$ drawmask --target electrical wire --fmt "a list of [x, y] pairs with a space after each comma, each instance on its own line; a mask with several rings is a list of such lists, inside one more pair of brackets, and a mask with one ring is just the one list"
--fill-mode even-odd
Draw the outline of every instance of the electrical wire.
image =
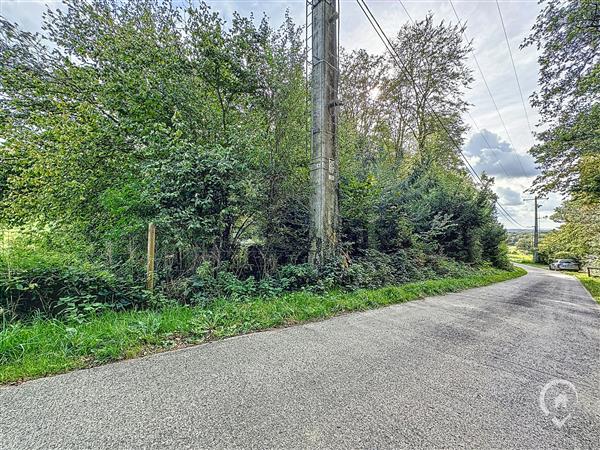
[[[496, 110], [510, 142], [513, 148], [515, 147], [497, 106], [480, 66], [472, 49], [471, 52], [488, 91], [488, 92]], [[480, 135], [484, 140], [489, 149], [491, 150], [506, 176], [509, 177], [508, 173], [505, 168], [500, 159], [495, 153], [495, 149], [489, 142], [486, 137], [481, 131], [474, 118], [470, 112], [467, 112], [474, 126]], [[500, 209], [499, 212], [504, 212], [504, 216], [511, 221], [521, 227], [524, 227], [517, 222], [512, 217], [500, 203], [496, 201]], [[402, 0], [398, 0], [403, 9], [413, 25], [415, 22]], [[513, 154], [520, 166], [524, 176], [526, 176], [524, 169], [519, 158], [514, 154]], [[461, 22], [451, 0], [450, 3], [459, 23]], [[467, 41], [469, 41], [463, 29], [461, 32]]]
[[525, 103], [516, 67], [511, 49], [502, 14], [498, 0], [496, 0], [496, 4], [499, 15], [507, 46], [509, 54], [520, 96], [528, 127], [533, 138], [534, 134], [530, 122]]
[[[384, 45], [398, 65], [402, 69], [413, 84], [416, 90], [419, 91], [421, 90], [411, 74], [406, 68], [399, 55], [374, 15], [371, 11], [365, 0], [356, 0], [359, 6], [367, 18], [369, 22]], [[463, 152], [443, 121], [435, 111], [431, 110], [432, 115], [434, 116], [446, 133], [449, 139], [453, 144], [463, 159], [468, 169], [477, 181], [484, 187], [485, 184], [479, 176]], [[511, 216], [496, 198], [495, 203], [513, 223], [522, 228], [525, 228]]]
[[[526, 172], [521, 161], [521, 157], [516, 153], [516, 148], [503, 118], [485, 76], [473, 49], [470, 49], [471, 53], [476, 66], [484, 84], [491, 101], [495, 109], [501, 124], [506, 134], [511, 147], [515, 150], [515, 153], [512, 153], [513, 157], [517, 162], [521, 170], [522, 176], [527, 177]], [[450, 4], [458, 23], [462, 25], [462, 22], [456, 10], [452, 0], [448, 0]], [[470, 41], [464, 29], [461, 32], [467, 42], [471, 42]]]
[[[478, 61], [472, 48], [470, 50], [481, 75], [489, 95], [507, 135], [509, 141], [512, 147], [515, 148], [509, 133], [492, 94]], [[510, 178], [510, 177], [501, 160], [496, 153], [496, 148], [491, 145], [486, 137], [481, 130], [471, 113], [467, 111], [467, 113], [479, 135], [483, 138], [487, 145], [494, 155], [501, 168], [507, 177]], [[398, 0], [403, 9], [411, 22], [411, 23], [415, 24], [415, 22], [402, 0]], [[525, 171], [520, 159], [513, 152], [513, 156], [517, 161], [524, 176], [526, 176]], [[452, 8], [459, 24], [461, 24], [461, 21], [453, 5], [452, 0], [449, 0]], [[460, 30], [467, 42], [470, 41], [463, 30]]]

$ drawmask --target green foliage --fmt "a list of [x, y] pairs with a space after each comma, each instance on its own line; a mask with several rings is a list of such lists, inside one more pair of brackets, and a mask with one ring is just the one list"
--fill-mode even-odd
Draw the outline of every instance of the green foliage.
[[[59, 315], [63, 317], [67, 322], [71, 323], [73, 322], [82, 323], [89, 319], [91, 316], [95, 316], [111, 308], [116, 309], [113, 305], [96, 301], [97, 297], [93, 294], [85, 294], [81, 295], [60, 297], [55, 306], [55, 309], [59, 311]], [[46, 277], [43, 282], [44, 283], [48, 282]]]
[[296, 265], [286, 265], [279, 268], [272, 277], [283, 290], [292, 291], [299, 290], [316, 284], [319, 278], [319, 274], [316, 268], [309, 264], [300, 264]]
[[457, 175], [439, 168], [414, 173], [412, 177], [391, 186], [383, 192], [378, 209], [378, 213], [373, 234], [382, 252], [393, 253], [403, 249], [412, 248], [428, 254], [441, 254], [468, 263], [480, 263], [484, 261], [499, 263], [499, 245], [504, 242], [504, 232], [501, 226], [497, 224], [493, 209], [494, 195], [488, 186], [480, 190], [475, 189], [464, 173]]
[[368, 288], [376, 288], [397, 283], [396, 268], [393, 263], [393, 258], [388, 255], [372, 250], [367, 250], [364, 256], [355, 260], [350, 266], [339, 275], [338, 282], [339, 283], [351, 289]]
[[[459, 26], [435, 22], [431, 14], [415, 24], [402, 26], [393, 42], [412, 73], [409, 79], [384, 57], [359, 51], [344, 55], [341, 70], [343, 107], [339, 115], [340, 188], [342, 257], [318, 269], [305, 264], [309, 247], [310, 127], [303, 32], [288, 16], [279, 28], [235, 13], [228, 24], [204, 3], [182, 7], [175, 2], [158, 0], [90, 1], [65, 0], [64, 8], [46, 13], [42, 35], [32, 35], [0, 18], [0, 225], [7, 230], [31, 228], [34, 243], [8, 242], [13, 261], [0, 267], [3, 302], [19, 317], [41, 311], [49, 315], [61, 314], [73, 323], [107, 313], [107, 309], [135, 306], [163, 308], [172, 301], [207, 306], [225, 299], [241, 302], [302, 290], [315, 292], [376, 287], [462, 273], [489, 264], [506, 267], [502, 232], [494, 213], [491, 179], [484, 177], [485, 186], [477, 189], [467, 174], [453, 143], [461, 143], [465, 130], [461, 117], [467, 106], [463, 93], [473, 79], [464, 58], [470, 53]], [[151, 295], [141, 291], [145, 276], [147, 227], [150, 222], [157, 224], [156, 291]]]
[[322, 319], [345, 312], [364, 310], [484, 285], [517, 277], [526, 273], [521, 269], [506, 271], [485, 269], [460, 277], [416, 282], [396, 287], [387, 287], [375, 290], [359, 290], [351, 292], [334, 292], [324, 295], [307, 292], [298, 292], [270, 299], [257, 298], [246, 302], [217, 301], [206, 307], [173, 306], [155, 310], [108, 312], [83, 323], [66, 324], [60, 321], [35, 319], [31, 324], [17, 323], [6, 326], [0, 330], [0, 383], [4, 383], [42, 376], [143, 354], [154, 348], [161, 349], [202, 342], [275, 327]]
[[598, 2], [591, 0], [575, 1], [553, 0], [547, 2], [539, 14], [530, 36], [525, 40], [524, 45], [535, 45], [539, 51], [538, 61], [540, 66], [539, 89], [532, 98], [532, 105], [540, 109], [545, 129], [536, 135], [540, 143], [530, 150], [542, 172], [535, 181], [536, 190], [543, 193], [554, 191], [569, 195], [562, 207], [557, 209], [554, 219], [564, 223], [559, 229], [552, 232], [540, 242], [540, 255], [545, 262], [564, 252], [576, 258], [583, 259], [600, 254], [600, 129], [600, 106], [598, 102], [600, 83], [600, 30], [598, 18]]
[[207, 304], [218, 299], [226, 298], [235, 301], [244, 300], [253, 297], [260, 296], [260, 289], [267, 284], [258, 284], [252, 275], [244, 280], [240, 279], [230, 272], [226, 270], [220, 270], [212, 267], [206, 262], [198, 268], [195, 275], [190, 280], [190, 289], [192, 303], [199, 304]]
[[480, 236], [483, 254], [486, 255], [487, 260], [495, 267], [506, 269], [510, 268], [511, 264], [508, 258], [508, 247], [506, 243], [506, 230], [498, 224], [492, 224], [487, 224], [482, 228]]
[[525, 236], [522, 236], [517, 240], [515, 245], [517, 249], [518, 249], [526, 253], [532, 253], [533, 249], [533, 240], [532, 236], [528, 235], [523, 235]]
[[[288, 213], [287, 203], [304, 201], [296, 188], [306, 188], [308, 176], [304, 136], [306, 128], [305, 88], [300, 30], [289, 19], [276, 31], [264, 21], [257, 27], [251, 19], [235, 15], [230, 28], [204, 4], [185, 10], [163, 1], [83, 2], [68, 0], [64, 10], [47, 12], [44, 37], [21, 32], [15, 25], [2, 21], [0, 81], [2, 123], [0, 129], [2, 202], [0, 211], [6, 224], [23, 224], [34, 220], [61, 225], [64, 233], [82, 232], [101, 255], [134, 267], [143, 257], [133, 249], [139, 245], [149, 220], [164, 224], [160, 260], [166, 280], [193, 272], [200, 255], [216, 260], [233, 258], [232, 250], [252, 225], [266, 228], [268, 244], [288, 238], [287, 224], [301, 215]], [[51, 42], [56, 51], [50, 52], [41, 42]]]
[[566, 251], [560, 251], [553, 254], [553, 258], [558, 259], [573, 259], [577, 261], [579, 261], [579, 258], [571, 253]]
[[577, 198], [566, 202], [559, 208], [553, 216], [554, 220], [565, 222], [557, 230], [553, 230], [542, 238], [539, 244], [539, 253], [544, 262], [557, 257], [557, 254], [565, 252], [569, 254], [569, 257], [584, 260], [591, 256], [600, 254], [600, 206], [596, 203], [590, 203], [585, 199]]
[[[342, 55], [341, 92], [344, 102], [340, 120], [341, 164], [340, 202], [342, 232], [349, 257], [362, 256], [366, 250], [376, 250], [399, 260], [428, 260], [429, 256], [450, 257], [465, 263], [480, 264], [487, 262], [506, 266], [508, 260], [502, 254], [503, 235], [494, 212], [495, 197], [491, 189], [493, 180], [484, 176], [484, 187], [477, 190], [462, 164], [454, 144], [461, 141], [465, 129], [459, 114], [467, 107], [461, 94], [471, 81], [470, 72], [464, 61], [470, 47], [464, 44], [460, 27], [444, 24], [436, 25], [429, 14], [424, 20], [401, 28], [394, 43], [407, 65], [411, 78], [399, 71], [393, 62], [361, 50]], [[408, 267], [404, 271], [408, 277], [419, 276]], [[428, 54], [424, 65], [422, 54]], [[413, 80], [420, 86], [414, 89]], [[428, 103], [428, 108], [417, 107]], [[445, 124], [441, 128], [438, 118]]]
[[145, 303], [145, 296], [141, 290], [119, 279], [107, 271], [89, 267], [78, 267], [70, 265], [65, 267], [40, 267], [25, 269], [4, 266], [0, 268], [0, 306], [10, 318], [15, 317], [26, 318], [37, 312], [50, 316], [65, 314], [71, 318], [81, 313], [98, 312], [106, 308], [122, 309]]
[[131, 282], [96, 264], [91, 263], [82, 258], [83, 249], [73, 246], [74, 253], [67, 253], [68, 242], [53, 238], [52, 230], [24, 230], [14, 229], [6, 232], [0, 248], [0, 306], [6, 319], [29, 318], [36, 314], [42, 313], [48, 316], [67, 316], [71, 318], [80, 317], [109, 308], [121, 309], [144, 304], [146, 299], [145, 294]]
[[[167, 233], [168, 238], [163, 238], [163, 243], [171, 239], [177, 248], [182, 248], [192, 243], [208, 250], [215, 245], [219, 250], [226, 251], [224, 247], [231, 244], [229, 236], [236, 221], [252, 204], [252, 183], [245, 173], [246, 167], [234, 158], [230, 152], [221, 147], [209, 148], [197, 147], [184, 143], [168, 147], [168, 156], [158, 162], [152, 170], [155, 174], [152, 186], [157, 222], [163, 235]], [[224, 255], [224, 259], [228, 259], [228, 255]]]
[[[472, 274], [475, 269], [452, 259], [436, 256], [427, 257], [417, 251], [399, 251], [390, 255], [373, 250], [366, 250], [363, 255], [344, 265], [337, 261], [331, 261], [318, 269], [311, 265], [307, 264], [281, 266], [270, 276], [258, 279], [252, 276], [242, 278], [233, 274], [224, 267], [213, 267], [208, 261], [199, 266], [195, 274], [187, 280], [179, 294], [182, 300], [192, 304], [209, 305], [219, 300], [247, 301], [253, 298], [272, 298], [288, 292], [305, 291], [322, 293], [335, 290], [348, 291], [364, 288], [371, 289], [400, 284], [413, 280], [423, 280], [442, 277], [465, 276]], [[509, 268], [509, 264], [504, 265]]]
[[288, 292], [311, 288], [319, 284], [319, 274], [315, 267], [308, 264], [282, 266], [272, 275], [258, 280], [253, 276], [249, 276], [243, 279], [226, 270], [226, 267], [212, 267], [209, 262], [204, 262], [190, 279], [184, 297], [191, 299], [191, 303], [206, 305], [220, 299], [229, 299], [235, 301], [244, 301], [255, 297], [270, 298]]
[[598, 100], [600, 81], [598, 66], [600, 53], [600, 34], [598, 24], [598, 3], [592, 0], [576, 1], [552, 0], [546, 2], [537, 19], [530, 36], [525, 40], [524, 45], [536, 45], [540, 54], [538, 61], [540, 66], [539, 89], [532, 98], [532, 105], [540, 110], [545, 129], [536, 136], [542, 142], [530, 150], [543, 172], [535, 181], [539, 192], [555, 191], [598, 195], [600, 183], [598, 159], [600, 111]]

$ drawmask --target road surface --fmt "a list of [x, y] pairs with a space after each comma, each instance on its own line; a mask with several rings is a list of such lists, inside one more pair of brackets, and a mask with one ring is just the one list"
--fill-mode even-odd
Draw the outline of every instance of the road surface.
[[321, 322], [239, 337], [190, 348], [0, 388], [0, 448], [5, 449], [91, 448], [296, 448], [333, 447], [340, 448], [459, 447], [598, 448], [600, 444], [600, 308], [574, 277], [531, 268], [528, 276], [495, 285], [361, 313], [349, 314]]

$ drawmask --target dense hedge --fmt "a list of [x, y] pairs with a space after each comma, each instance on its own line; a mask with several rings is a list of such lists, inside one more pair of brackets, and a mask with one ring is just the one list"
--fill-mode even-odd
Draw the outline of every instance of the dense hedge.
[[[22, 265], [19, 258], [13, 266], [26, 271], [4, 274], [3, 294], [19, 311], [55, 313], [58, 302], [72, 311], [78, 303], [95, 303], [97, 308], [137, 304], [138, 292], [122, 279], [144, 285], [148, 223], [155, 223], [157, 290], [166, 297], [183, 302], [204, 303], [223, 297], [239, 299], [301, 289], [324, 290], [334, 287], [375, 287], [436, 276], [472, 265], [505, 265], [504, 230], [496, 219], [493, 180], [483, 173], [475, 186], [453, 144], [466, 138], [462, 114], [468, 106], [463, 94], [471, 81], [467, 61], [470, 51], [459, 26], [436, 21], [432, 15], [396, 29], [394, 43], [414, 64], [414, 77], [434, 89], [423, 97], [387, 58], [362, 51], [340, 52], [340, 98], [345, 100], [338, 117], [339, 167], [339, 246], [344, 261], [335, 261], [318, 271], [300, 263], [308, 261], [310, 226], [311, 170], [308, 98], [303, 30], [288, 17], [278, 27], [242, 14], [227, 22], [204, 3], [185, 6], [169, 0], [135, 0], [120, 2], [69, 0], [66, 10], [44, 15], [43, 37], [0, 19], [0, 117], [0, 153], [8, 155], [0, 165], [0, 229], [15, 237], [28, 227], [37, 241], [47, 232], [47, 242], [33, 249], [39, 254], [49, 249], [76, 255], [69, 264]], [[408, 105], [425, 104], [445, 121], [443, 127]], [[112, 270], [116, 276], [89, 269], [81, 260]], [[462, 263], [453, 267], [446, 257]], [[417, 64], [426, 57], [431, 64]]]
[[373, 288], [435, 278], [466, 276], [476, 271], [473, 267], [444, 257], [421, 254], [414, 251], [398, 252], [390, 256], [371, 249], [348, 263], [332, 262], [319, 269], [307, 264], [283, 265], [271, 275], [258, 279], [253, 276], [239, 277], [225, 267], [215, 268], [208, 263], [202, 264], [192, 276], [182, 280], [176, 288], [172, 286], [162, 286], [156, 295], [152, 295], [137, 284], [124, 279], [104, 268], [83, 263], [63, 262], [50, 259], [33, 265], [13, 260], [11, 266], [5, 264], [0, 267], [0, 307], [9, 321], [28, 318], [39, 314], [50, 317], [62, 316], [68, 319], [81, 321], [90, 315], [100, 313], [105, 310], [153, 307], [156, 299], [168, 297], [181, 303], [207, 305], [219, 299], [242, 301], [254, 298], [270, 298], [284, 293], [303, 290], [315, 293], [322, 293], [334, 289], [351, 290], [365, 288]]
[[100, 312], [106, 309], [122, 309], [145, 304], [148, 297], [133, 279], [118, 275], [118, 271], [99, 264], [91, 263], [84, 249], [70, 247], [53, 238], [55, 234], [51, 231], [31, 233], [24, 231], [5, 233], [3, 243], [0, 247], [0, 319], [11, 322], [16, 319], [29, 319], [37, 315], [49, 317], [66, 316], [70, 318], [81, 319], [93, 312]]
[[228, 271], [216, 269], [207, 264], [203, 264], [194, 275], [190, 277], [175, 296], [184, 302], [196, 304], [206, 304], [221, 298], [240, 300], [259, 297], [268, 298], [284, 293], [303, 290], [318, 293], [325, 292], [334, 289], [350, 290], [366, 288], [372, 289], [390, 285], [396, 285], [411, 281], [416, 281], [446, 277], [466, 276], [475, 272], [477, 268], [439, 255], [432, 256], [414, 251], [402, 251], [389, 255], [373, 250], [367, 250], [363, 255], [343, 264], [338, 261], [332, 261], [319, 269], [309, 264], [283, 265], [272, 274], [261, 279], [250, 276], [241, 278]]
[[5, 269], [0, 271], [0, 307], [9, 318], [19, 317], [23, 318], [39, 313], [49, 316], [59, 315], [67, 311], [71, 313], [75, 311], [86, 312], [96, 311], [107, 308], [121, 309], [145, 303], [146, 297], [142, 290], [122, 280], [106, 270], [70, 266], [58, 267], [19, 268], [10, 270]]

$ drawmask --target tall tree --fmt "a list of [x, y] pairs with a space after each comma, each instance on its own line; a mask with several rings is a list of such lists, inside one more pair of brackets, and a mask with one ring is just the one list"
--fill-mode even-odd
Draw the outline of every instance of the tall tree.
[[553, 257], [565, 251], [582, 258], [600, 251], [600, 132], [600, 3], [592, 0], [549, 0], [545, 5], [538, 17], [530, 35], [524, 42], [523, 46], [535, 45], [540, 53], [538, 61], [540, 66], [539, 89], [531, 98], [532, 105], [539, 108], [542, 118], [542, 130], [536, 135], [541, 142], [530, 150], [543, 173], [534, 181], [536, 190], [541, 193], [557, 191], [568, 195], [568, 199], [556, 212], [554, 219], [563, 223], [559, 229], [546, 235], [540, 244], [541, 253], [546, 258]]
[[546, 2], [538, 17], [530, 35], [524, 42], [522, 46], [536, 46], [540, 54], [538, 61], [540, 68], [539, 84], [541, 89], [532, 96], [532, 106], [539, 108], [542, 119], [542, 131], [536, 135], [541, 142], [530, 150], [543, 172], [534, 182], [539, 192], [559, 191], [565, 193], [587, 193], [600, 196], [600, 168], [598, 157], [600, 146], [600, 107], [598, 103], [600, 92], [600, 3], [592, 0], [551, 0]]
[[[460, 118], [461, 114], [466, 111], [468, 105], [463, 96], [464, 89], [473, 81], [471, 71], [464, 62], [470, 50], [470, 44], [465, 43], [462, 35], [463, 27], [442, 22], [436, 25], [433, 15], [429, 14], [421, 21], [403, 25], [393, 43], [395, 52], [400, 58], [388, 57], [389, 71], [389, 78], [384, 82], [385, 88], [382, 95], [398, 109], [409, 110], [410, 116], [406, 119], [407, 124], [399, 127], [407, 126], [414, 138], [422, 157], [427, 158], [426, 141], [438, 131], [448, 132], [460, 144], [465, 128]], [[442, 117], [443, 124], [437, 119]], [[397, 59], [401, 61], [400, 68]]]
[[[3, 20], [0, 26], [2, 37], [0, 59], [0, 157], [4, 163], [0, 172], [2, 218], [5, 224], [50, 223], [84, 234], [100, 248], [107, 243], [114, 252], [134, 247], [131, 240], [141, 240], [148, 220], [158, 221], [161, 247], [177, 266], [188, 265], [192, 271], [199, 254], [209, 254], [217, 261], [230, 259], [253, 225], [282, 223], [288, 211], [286, 202], [306, 184], [293, 182], [307, 177], [306, 150], [303, 137], [306, 130], [305, 86], [301, 33], [289, 18], [277, 32], [264, 20], [259, 23], [236, 14], [229, 26], [205, 4], [185, 9], [168, 2], [153, 0], [116, 2], [105, 0], [65, 1], [65, 9], [46, 13], [43, 35], [32, 35]], [[276, 235], [273, 224], [264, 227], [268, 236]], [[181, 261], [186, 252], [191, 260]]]

